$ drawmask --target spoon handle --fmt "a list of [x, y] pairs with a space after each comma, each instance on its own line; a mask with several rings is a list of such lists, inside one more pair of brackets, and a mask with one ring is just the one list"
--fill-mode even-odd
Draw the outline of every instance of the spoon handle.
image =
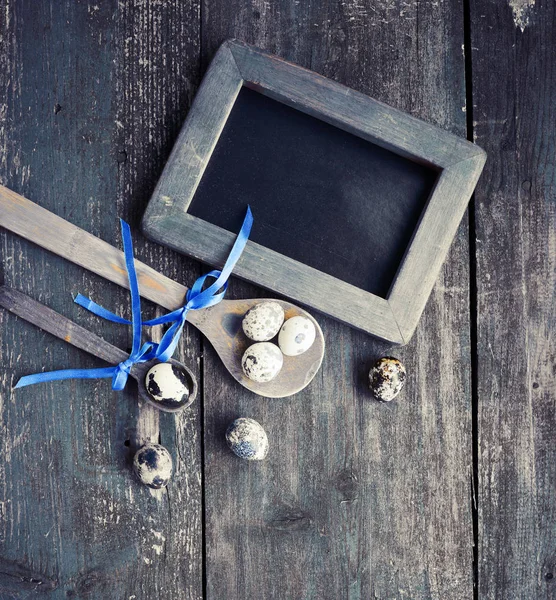
[[6, 286], [0, 286], [0, 305], [20, 317], [61, 339], [111, 364], [117, 364], [123, 361], [128, 357], [127, 353], [112, 345], [93, 333], [75, 323], [66, 317], [38, 302], [23, 293]]
[[[124, 254], [113, 246], [5, 187], [0, 185], [0, 225], [40, 246], [125, 288], [129, 288]], [[184, 286], [161, 274], [152, 268], [136, 260], [135, 263], [141, 295], [166, 309], [174, 310], [182, 306], [188, 289]]]

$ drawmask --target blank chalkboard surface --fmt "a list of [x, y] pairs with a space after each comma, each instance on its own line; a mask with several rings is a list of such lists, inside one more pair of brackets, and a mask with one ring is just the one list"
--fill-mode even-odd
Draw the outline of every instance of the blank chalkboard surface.
[[188, 210], [193, 215], [231, 232], [239, 231], [247, 203], [251, 205], [255, 220], [250, 239], [282, 254], [381, 297], [386, 297], [438, 175], [438, 171], [412, 161], [243, 86], [237, 98]]

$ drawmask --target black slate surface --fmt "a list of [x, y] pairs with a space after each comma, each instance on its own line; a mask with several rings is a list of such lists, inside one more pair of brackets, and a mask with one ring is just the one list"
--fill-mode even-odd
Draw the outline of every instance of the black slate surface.
[[188, 212], [232, 232], [238, 232], [248, 203], [254, 212], [255, 224], [250, 239], [273, 250], [382, 297], [386, 296], [437, 176], [436, 172], [243, 86], [237, 99], [190, 206]]

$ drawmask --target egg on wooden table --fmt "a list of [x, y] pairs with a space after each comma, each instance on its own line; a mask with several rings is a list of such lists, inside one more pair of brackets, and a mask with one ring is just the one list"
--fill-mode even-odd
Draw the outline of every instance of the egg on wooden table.
[[278, 302], [272, 301], [258, 303], [248, 311], [245, 315], [242, 322], [242, 327], [245, 334], [248, 338], [254, 341], [268, 341], [277, 335], [284, 321], [284, 311], [282, 307]]
[[263, 460], [267, 454], [269, 446], [267, 434], [261, 425], [253, 419], [243, 417], [237, 419], [230, 424], [226, 432], [226, 440], [228, 445], [234, 454], [239, 457], [248, 460]]
[[269, 342], [258, 342], [247, 348], [243, 355], [241, 362], [243, 372], [250, 380], [260, 383], [265, 383], [270, 381], [276, 377], [282, 368], [283, 362], [283, 355], [279, 348], [275, 345]]
[[280, 331], [278, 338], [278, 344], [283, 354], [287, 356], [296, 356], [305, 352], [311, 347], [315, 340], [316, 336], [316, 329], [314, 324], [309, 318], [302, 316], [295, 316], [285, 321]]
[[135, 474], [141, 483], [153, 489], [160, 489], [166, 486], [169, 482], [171, 478], [173, 470], [173, 464], [171, 455], [164, 446], [157, 444], [147, 444], [139, 449], [136, 453], [133, 460], [133, 469]]
[[384, 402], [388, 402], [396, 398], [404, 386], [406, 379], [406, 369], [399, 359], [391, 357], [383, 357], [376, 361], [370, 370], [369, 375], [369, 385], [372, 392], [376, 399]]

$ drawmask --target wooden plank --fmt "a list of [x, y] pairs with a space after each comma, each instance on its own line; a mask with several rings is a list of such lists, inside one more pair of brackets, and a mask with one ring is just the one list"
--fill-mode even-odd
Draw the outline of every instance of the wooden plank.
[[[164, 225], [160, 228], [161, 213], [169, 214], [169, 220], [178, 219], [187, 208], [197, 188], [242, 85], [242, 79], [228, 45], [223, 45], [212, 62], [196, 94], [195, 99], [156, 187], [143, 218], [143, 228], [152, 237], [154, 230], [164, 234]], [[166, 244], [166, 239], [160, 242]]]
[[[5, 187], [0, 186], [0, 226], [29, 240], [47, 250], [99, 275], [104, 278], [128, 289], [129, 285], [124, 252], [48, 210]], [[135, 259], [135, 266], [141, 295], [146, 298], [172, 311], [183, 306], [188, 288]]]
[[[396, 353], [408, 367], [409, 382], [400, 399], [388, 405], [374, 402], [366, 388], [367, 371], [375, 359], [393, 351], [390, 347], [318, 315], [326, 337], [327, 351], [321, 373], [304, 392], [280, 401], [263, 400], [233, 385], [209, 347], [204, 350], [207, 599], [236, 598], [353, 598], [469, 599], [473, 593], [471, 475], [471, 419], [467, 228], [464, 222], [411, 344]], [[377, 2], [367, 6], [355, 1], [308, 3], [285, 0], [277, 4], [246, 0], [203, 0], [203, 61], [205, 66], [224, 38], [238, 37], [460, 135], [465, 134], [462, 10], [458, 3]], [[240, 415], [256, 419], [268, 430], [270, 444], [268, 459], [258, 464], [245, 463], [228, 452], [223, 438], [227, 424]], [[229, 293], [252, 297], [262, 293], [236, 281]]]
[[[59, 382], [13, 391], [11, 385], [23, 371], [102, 365], [1, 310], [0, 314], [1, 402], [0, 520], [1, 598], [24, 598], [44, 589], [51, 598], [89, 597], [195, 599], [202, 598], [201, 448], [199, 434], [199, 403], [178, 417], [158, 414], [138, 404], [133, 389], [119, 394], [110, 391], [108, 382]], [[187, 285], [198, 273], [198, 267], [140, 238], [139, 221], [198, 81], [199, 6], [195, 0], [160, 3], [128, 2], [58, 2], [37, 4], [23, 0], [2, 0], [0, 10], [0, 182], [116, 246], [120, 246], [117, 217], [124, 217], [132, 226], [137, 256]], [[33, 296], [124, 349], [131, 343], [129, 329], [102, 322], [73, 305], [70, 292], [82, 292], [122, 314], [130, 307], [127, 292], [11, 234], [1, 232], [4, 282]], [[130, 465], [135, 443], [160, 437], [174, 457], [176, 476], [166, 492], [152, 492], [132, 480]], [[199, 335], [188, 329], [177, 355], [198, 373]]]
[[66, 317], [24, 294], [7, 286], [0, 286], [0, 306], [21, 318], [33, 324], [54, 336], [66, 341], [76, 347], [96, 356], [110, 364], [115, 365], [127, 359], [129, 355], [124, 351], [114, 346], [87, 329], [78, 325]]
[[556, 66], [556, 5], [550, 1], [492, 3], [485, 0], [471, 0], [472, 65], [474, 105], [472, 114], [475, 139], [489, 152], [489, 161], [476, 195], [478, 384], [478, 505], [479, 527], [478, 597], [482, 599], [556, 598], [556, 408], [554, 391], [556, 387], [556, 349], [554, 343], [556, 268], [556, 182], [555, 178]]

